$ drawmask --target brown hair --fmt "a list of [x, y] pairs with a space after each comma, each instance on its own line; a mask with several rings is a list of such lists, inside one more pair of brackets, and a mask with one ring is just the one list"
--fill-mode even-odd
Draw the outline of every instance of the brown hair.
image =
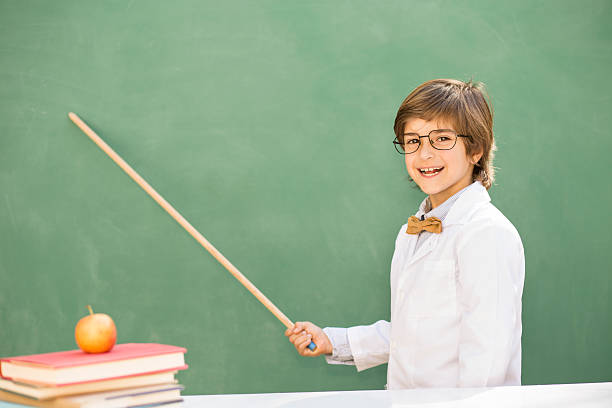
[[474, 181], [479, 180], [489, 190], [494, 180], [494, 168], [492, 164], [496, 148], [493, 133], [493, 114], [483, 82], [467, 82], [451, 79], [434, 79], [420, 85], [408, 95], [401, 105], [397, 113], [394, 125], [394, 129], [396, 136], [403, 134], [406, 121], [417, 117], [426, 121], [435, 120], [444, 120], [454, 127], [458, 134], [463, 134], [471, 136], [464, 139], [468, 156], [482, 151], [482, 158], [475, 164], [472, 177]]

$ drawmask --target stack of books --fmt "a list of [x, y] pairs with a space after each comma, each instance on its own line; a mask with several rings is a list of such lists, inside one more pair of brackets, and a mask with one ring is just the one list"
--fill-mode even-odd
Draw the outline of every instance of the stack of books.
[[48, 408], [102, 408], [147, 407], [172, 408], [182, 403], [181, 392], [184, 387], [179, 384], [175, 378], [176, 371], [187, 369], [184, 358], [185, 348], [152, 343], [129, 343], [116, 345], [109, 353], [89, 354], [77, 350], [4, 358], [0, 359], [0, 400], [20, 404]]

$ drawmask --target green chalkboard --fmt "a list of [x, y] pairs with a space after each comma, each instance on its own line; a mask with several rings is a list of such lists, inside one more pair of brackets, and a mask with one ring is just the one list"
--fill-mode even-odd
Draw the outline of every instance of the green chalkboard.
[[389, 268], [396, 231], [415, 210], [424, 195], [409, 184], [401, 156], [394, 151], [392, 125], [399, 104], [413, 88], [428, 79], [444, 77], [485, 81], [495, 108], [497, 182], [490, 191], [493, 201], [519, 229], [527, 253], [523, 316], [523, 382], [527, 384], [612, 380], [610, 207], [612, 200], [609, 178], [611, 135], [612, 4], [608, 1], [385, 1], [39, 1], [1, 0], [0, 13], [0, 356], [74, 349], [73, 328], [89, 304], [115, 318], [119, 342], [159, 342], [186, 346], [189, 369], [178, 376], [188, 394], [380, 389], [385, 385], [386, 366], [357, 373], [353, 367], [328, 366], [322, 359], [301, 359], [283, 335], [284, 327], [66, 117], [74, 110], [256, 285], [293, 320], [311, 320], [323, 326], [366, 324], [389, 316]]

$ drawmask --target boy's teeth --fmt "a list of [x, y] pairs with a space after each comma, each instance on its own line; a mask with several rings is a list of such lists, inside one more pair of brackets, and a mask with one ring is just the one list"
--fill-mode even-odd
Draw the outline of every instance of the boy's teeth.
[[428, 172], [439, 171], [443, 168], [441, 167], [439, 168], [428, 168], [420, 169], [421, 172]]

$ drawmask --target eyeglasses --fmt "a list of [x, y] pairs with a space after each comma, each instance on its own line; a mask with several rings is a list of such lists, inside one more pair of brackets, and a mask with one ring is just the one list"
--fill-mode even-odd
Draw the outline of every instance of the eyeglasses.
[[421, 138], [428, 138], [432, 147], [438, 150], [451, 150], [455, 145], [459, 137], [469, 138], [469, 135], [458, 135], [453, 129], [437, 129], [432, 131], [427, 135], [421, 136], [416, 133], [407, 133], [396, 137], [393, 141], [396, 150], [401, 154], [410, 154], [416, 152], [419, 148], [421, 144]]

